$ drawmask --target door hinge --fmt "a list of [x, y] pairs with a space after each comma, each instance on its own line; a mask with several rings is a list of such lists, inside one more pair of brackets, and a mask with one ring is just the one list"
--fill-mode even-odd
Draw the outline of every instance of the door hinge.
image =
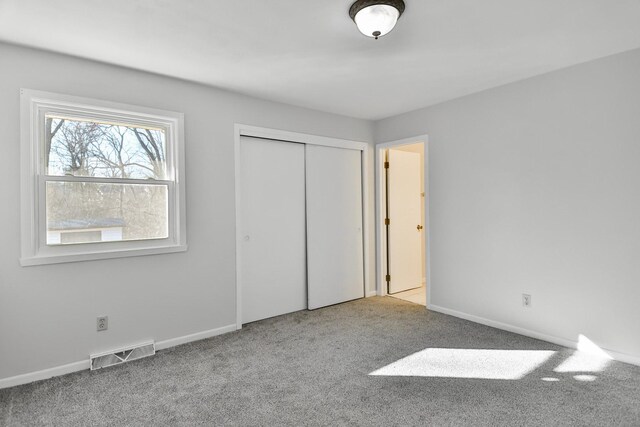
[[386, 282], [390, 282], [391, 280], [391, 276], [388, 274], [387, 273], [385, 280]]
[[385, 218], [384, 223], [386, 225], [390, 225], [390, 220], [389, 218]]
[[384, 163], [384, 168], [387, 169], [389, 168], [389, 163], [390, 162], [386, 161]]

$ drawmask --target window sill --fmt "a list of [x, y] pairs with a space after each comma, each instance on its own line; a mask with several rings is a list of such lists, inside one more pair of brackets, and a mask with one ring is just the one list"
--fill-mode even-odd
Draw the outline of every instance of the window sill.
[[52, 264], [66, 263], [88, 261], [131, 257], [183, 252], [187, 251], [188, 247], [185, 243], [185, 245], [177, 245], [154, 247], [125, 249], [121, 249], [113, 251], [104, 251], [86, 252], [75, 254], [47, 255], [23, 257], [19, 260], [22, 267]]

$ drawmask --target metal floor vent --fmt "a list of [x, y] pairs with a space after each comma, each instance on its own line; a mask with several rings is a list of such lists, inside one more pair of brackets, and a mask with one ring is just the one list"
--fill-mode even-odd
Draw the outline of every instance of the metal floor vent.
[[155, 355], [155, 342], [148, 342], [131, 347], [110, 351], [98, 354], [90, 355], [90, 369], [94, 370], [120, 364], [149, 356]]

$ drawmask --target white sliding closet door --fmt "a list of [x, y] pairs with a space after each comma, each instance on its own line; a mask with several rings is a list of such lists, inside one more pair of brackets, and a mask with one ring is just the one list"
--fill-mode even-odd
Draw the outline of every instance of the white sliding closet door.
[[307, 252], [308, 274], [308, 308], [313, 309], [364, 297], [362, 178], [361, 151], [355, 150], [313, 145], [306, 145]]
[[241, 176], [240, 225], [242, 232], [240, 270], [242, 324], [307, 308], [305, 214], [305, 145], [247, 137], [242, 137], [240, 142]]

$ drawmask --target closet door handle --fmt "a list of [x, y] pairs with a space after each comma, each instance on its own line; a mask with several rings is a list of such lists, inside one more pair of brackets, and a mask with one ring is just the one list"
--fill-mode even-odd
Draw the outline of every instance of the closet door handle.
[[419, 231], [423, 229], [423, 226], [421, 225], [417, 225], [417, 230]]

